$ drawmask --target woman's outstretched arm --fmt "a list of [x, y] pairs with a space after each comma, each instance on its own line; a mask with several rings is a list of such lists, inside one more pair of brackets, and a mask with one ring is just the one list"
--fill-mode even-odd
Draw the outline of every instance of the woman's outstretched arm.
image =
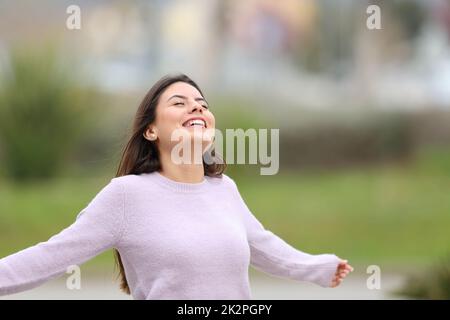
[[124, 203], [125, 197], [123, 187], [119, 178], [113, 178], [78, 215], [74, 223], [46, 241], [13, 254], [0, 260], [0, 295], [11, 294], [37, 287], [47, 281], [64, 274], [70, 265], [79, 265], [83, 263], [104, 251], [117, 245], [125, 228]]
[[251, 212], [242, 198], [234, 181], [230, 179], [233, 184], [233, 190], [239, 204], [247, 233], [247, 237], [251, 254], [251, 259], [250, 263], [258, 270], [274, 275], [295, 280], [312, 282], [323, 287], [336, 287], [342, 280], [353, 268], [334, 254], [322, 254], [314, 255], [303, 252], [295, 248], [270, 231], [265, 229], [264, 227]]

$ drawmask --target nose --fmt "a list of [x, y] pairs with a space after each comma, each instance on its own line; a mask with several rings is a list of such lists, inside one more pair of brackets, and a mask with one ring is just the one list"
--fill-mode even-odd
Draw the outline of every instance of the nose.
[[203, 108], [198, 102], [194, 102], [191, 106], [190, 109], [190, 113], [193, 113], [197, 111], [200, 111], [200, 113], [203, 113]]

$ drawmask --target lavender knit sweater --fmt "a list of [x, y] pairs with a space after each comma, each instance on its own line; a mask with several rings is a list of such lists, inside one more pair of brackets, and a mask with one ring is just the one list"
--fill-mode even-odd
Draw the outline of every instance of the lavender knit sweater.
[[339, 262], [338, 257], [333, 254], [312, 255], [297, 250], [270, 231], [265, 229], [250, 211], [241, 197], [235, 182], [225, 174], [220, 178], [206, 177], [201, 183], [182, 183], [169, 179], [157, 172], [138, 175], [130, 175], [114, 178], [101, 190], [79, 214], [74, 223], [46, 241], [11, 255], [0, 260], [0, 296], [30, 289], [65, 273], [68, 266], [81, 264], [110, 248], [117, 248], [121, 255], [132, 296], [136, 299], [251, 299], [248, 275], [249, 263], [259, 270], [279, 277], [312, 282], [324, 287], [329, 287]]

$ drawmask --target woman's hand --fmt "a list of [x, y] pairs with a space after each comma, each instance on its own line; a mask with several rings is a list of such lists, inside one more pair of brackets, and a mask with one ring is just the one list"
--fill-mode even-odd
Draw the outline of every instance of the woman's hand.
[[341, 261], [338, 266], [334, 277], [332, 281], [331, 287], [336, 287], [341, 284], [343, 280], [348, 274], [354, 270], [354, 269], [350, 264], [349, 265], [347, 260], [341, 260]]

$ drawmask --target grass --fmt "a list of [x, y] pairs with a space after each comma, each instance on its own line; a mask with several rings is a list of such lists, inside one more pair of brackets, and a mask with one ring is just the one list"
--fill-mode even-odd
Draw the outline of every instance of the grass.
[[407, 265], [423, 265], [445, 254], [450, 250], [450, 158], [450, 152], [438, 150], [425, 150], [418, 155], [416, 160], [408, 165], [391, 164], [380, 167], [362, 168], [354, 168], [349, 170], [314, 172], [282, 172], [278, 175], [271, 177], [258, 176], [253, 179], [240, 179], [238, 183], [243, 196], [252, 211], [265, 226], [296, 247], [313, 253], [333, 252], [356, 263], [385, 265], [403, 267]]
[[[321, 253], [332, 252], [357, 264], [372, 264], [405, 267], [425, 265], [450, 250], [450, 163], [450, 152], [430, 149], [420, 153], [414, 162], [407, 165], [393, 164], [378, 167], [354, 168], [336, 171], [286, 172], [282, 170], [275, 176], [244, 175], [234, 176], [232, 170], [228, 173], [236, 180], [243, 197], [254, 214], [266, 227], [297, 248], [310, 253]], [[68, 176], [54, 181], [21, 185], [16, 185], [4, 180], [0, 181], [0, 258], [49, 238], [73, 222], [77, 214], [110, 179], [103, 177], [93, 178]], [[113, 264], [112, 252], [107, 252], [92, 260], [88, 265], [95, 266]]]

